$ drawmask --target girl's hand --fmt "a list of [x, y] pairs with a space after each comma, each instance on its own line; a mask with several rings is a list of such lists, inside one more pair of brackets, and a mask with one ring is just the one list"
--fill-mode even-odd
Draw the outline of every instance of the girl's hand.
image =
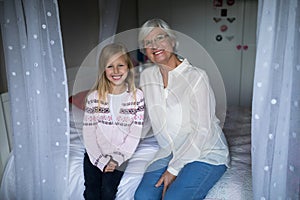
[[175, 176], [169, 172], [167, 171], [164, 172], [164, 173], [158, 181], [155, 186], [156, 187], [160, 187], [162, 183], [164, 186], [162, 195], [162, 199], [164, 199], [164, 197], [165, 193], [168, 188], [176, 178], [176, 176]]
[[110, 162], [105, 166], [104, 170], [105, 174], [107, 172], [112, 172], [116, 169], [118, 165], [115, 161], [111, 160], [112, 161], [108, 161]]

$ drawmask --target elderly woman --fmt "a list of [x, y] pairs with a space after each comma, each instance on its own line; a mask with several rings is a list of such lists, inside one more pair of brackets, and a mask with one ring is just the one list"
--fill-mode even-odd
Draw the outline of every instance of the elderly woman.
[[154, 65], [144, 70], [141, 75], [140, 81], [140, 85], [144, 93], [146, 105], [154, 134], [159, 144], [159, 149], [154, 159], [147, 169], [137, 189], [134, 197], [136, 200], [157, 199], [173, 200], [176, 199], [204, 199], [208, 192], [226, 171], [229, 163], [229, 153], [226, 140], [219, 124], [219, 120], [216, 116], [215, 111], [215, 98], [209, 82], [207, 74], [199, 68], [192, 66], [187, 59], [179, 59], [175, 52], [177, 44], [175, 35], [167, 23], [160, 19], [153, 19], [144, 23], [140, 29], [139, 38], [140, 47], [149, 59]]

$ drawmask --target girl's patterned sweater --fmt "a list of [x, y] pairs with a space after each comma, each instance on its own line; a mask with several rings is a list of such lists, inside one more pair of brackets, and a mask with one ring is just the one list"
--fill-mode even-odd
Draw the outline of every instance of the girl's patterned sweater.
[[98, 101], [98, 92], [94, 91], [88, 95], [85, 108], [85, 112], [83, 122], [83, 134], [84, 142], [90, 161], [102, 171], [107, 164], [112, 159], [117, 161], [119, 166], [131, 157], [135, 150], [140, 140], [142, 132], [142, 127], [144, 119], [144, 98], [141, 90], [137, 89], [136, 96], [135, 98], [132, 92], [127, 92], [123, 95], [122, 102], [118, 114], [114, 119], [108, 102]]

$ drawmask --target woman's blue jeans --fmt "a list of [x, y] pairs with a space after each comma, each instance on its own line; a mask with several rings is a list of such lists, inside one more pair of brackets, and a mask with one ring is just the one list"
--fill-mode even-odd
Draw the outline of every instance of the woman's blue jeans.
[[[169, 187], [165, 195], [164, 200], [190, 200], [195, 199], [199, 200], [204, 199], [208, 192], [215, 184], [225, 172], [227, 168], [225, 165], [212, 165], [207, 163], [195, 161], [191, 163], [187, 164], [183, 167], [173, 183]], [[141, 182], [136, 191], [134, 200], [160, 200], [162, 196], [163, 185], [157, 188], [156, 189], [155, 185], [160, 178], [162, 174], [166, 171], [168, 162], [171, 158], [171, 156], [164, 158], [159, 160], [150, 165], [147, 169], [156, 169], [154, 170], [149, 170], [145, 173]], [[162, 167], [157, 167], [159, 165]]]

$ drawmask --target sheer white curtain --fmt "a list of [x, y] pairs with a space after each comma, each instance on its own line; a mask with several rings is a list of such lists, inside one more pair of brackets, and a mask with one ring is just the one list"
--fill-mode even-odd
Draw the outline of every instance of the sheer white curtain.
[[300, 162], [299, 156], [300, 154], [300, 55], [300, 0], [259, 0], [258, 25], [258, 39], [254, 85], [253, 108], [252, 127], [252, 163], [254, 199], [265, 200], [282, 199], [299, 200]]
[[119, 18], [119, 12], [120, 8], [121, 0], [100, 0], [98, 1], [99, 5], [99, 13], [100, 21], [99, 42], [103, 42], [104, 40], [108, 39], [107, 43], [109, 43], [113, 42], [114, 34], [116, 34], [117, 27]]
[[4, 0], [4, 6], [3, 21], [1, 25], [6, 66], [7, 70], [8, 84], [11, 106], [13, 137], [13, 150], [15, 162], [16, 184], [16, 199], [66, 199], [68, 178], [68, 160], [69, 126], [67, 97], [68, 97], [65, 65], [64, 60], [60, 27], [57, 0]]

